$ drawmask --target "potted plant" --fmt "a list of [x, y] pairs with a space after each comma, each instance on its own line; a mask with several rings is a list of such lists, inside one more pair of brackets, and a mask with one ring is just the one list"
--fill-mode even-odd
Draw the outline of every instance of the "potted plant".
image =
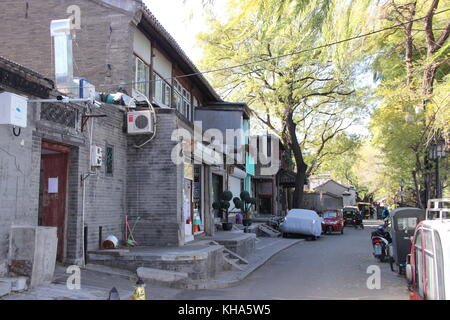
[[250, 196], [250, 193], [247, 191], [242, 191], [240, 194], [240, 198], [236, 197], [233, 200], [234, 204], [236, 208], [240, 209], [243, 215], [243, 222], [242, 222], [244, 226], [250, 226], [252, 222], [251, 209], [252, 205], [256, 204], [256, 199]]
[[228, 231], [232, 229], [232, 225], [233, 224], [228, 221], [228, 211], [230, 207], [230, 202], [229, 202], [232, 198], [233, 196], [231, 192], [227, 190], [220, 195], [220, 200], [216, 201], [212, 204], [213, 208], [214, 209], [219, 211], [219, 215], [222, 219], [222, 224], [223, 230]]

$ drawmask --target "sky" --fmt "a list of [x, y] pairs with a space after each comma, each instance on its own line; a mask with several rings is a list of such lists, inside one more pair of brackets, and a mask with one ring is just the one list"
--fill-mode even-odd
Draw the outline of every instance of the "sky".
[[[206, 31], [207, 26], [205, 22], [205, 15], [201, 0], [145, 0], [143, 1], [158, 20], [177, 42], [193, 62], [196, 63], [202, 58], [202, 49], [197, 46], [196, 36], [198, 33]], [[224, 11], [227, 0], [215, 0], [213, 9], [216, 14]]]

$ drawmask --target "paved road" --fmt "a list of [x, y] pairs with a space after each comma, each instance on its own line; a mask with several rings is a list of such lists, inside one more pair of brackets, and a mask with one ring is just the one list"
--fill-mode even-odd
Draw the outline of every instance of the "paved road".
[[[389, 263], [379, 263], [372, 255], [372, 249], [370, 241], [370, 233], [373, 227], [367, 226], [364, 230], [349, 228], [345, 229], [344, 235], [325, 235], [316, 241], [306, 241], [296, 245], [278, 254], [251, 275], [239, 285], [231, 288], [213, 290], [185, 291], [178, 292], [172, 299], [283, 299], [409, 299], [404, 278], [390, 271]], [[368, 290], [366, 283], [370, 274], [365, 273], [370, 265], [379, 265], [381, 272], [381, 289]]]

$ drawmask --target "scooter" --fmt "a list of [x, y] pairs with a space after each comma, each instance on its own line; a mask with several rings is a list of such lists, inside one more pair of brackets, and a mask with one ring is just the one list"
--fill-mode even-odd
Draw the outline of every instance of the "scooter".
[[358, 227], [362, 229], [364, 229], [364, 225], [362, 221], [362, 220], [357, 219], [353, 218], [352, 221], [352, 223], [355, 229], [359, 228]]
[[375, 258], [379, 259], [380, 262], [385, 262], [389, 257], [388, 246], [392, 241], [389, 232], [387, 232], [384, 226], [379, 226], [376, 231], [372, 232], [371, 241], [372, 241], [373, 249], [374, 250], [373, 254]]

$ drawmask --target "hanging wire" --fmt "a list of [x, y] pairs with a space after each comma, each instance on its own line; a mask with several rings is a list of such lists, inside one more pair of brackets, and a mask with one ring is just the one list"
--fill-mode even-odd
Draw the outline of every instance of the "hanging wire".
[[[380, 33], [391, 30], [396, 29], [412, 22], [420, 21], [426, 18], [425, 16], [419, 18], [413, 19], [407, 22], [394, 25], [376, 30], [337, 41], [331, 42], [318, 46], [304, 49], [276, 56], [263, 59], [260, 59], [240, 64], [232, 66], [196, 72], [178, 76], [163, 78], [156, 80], [135, 81], [127, 83], [105, 84], [101, 84], [97, 86], [101, 87], [122, 86], [133, 85], [141, 83], [153, 83], [159, 81], [171, 82], [169, 80], [173, 80], [195, 76], [204, 75], [217, 72], [223, 71], [230, 70], [264, 62], [276, 60], [283, 58], [308, 52], [326, 48], [337, 45], [343, 43], [367, 37]], [[434, 14], [435, 16], [446, 12], [450, 10], [449, 8], [439, 11]]]

